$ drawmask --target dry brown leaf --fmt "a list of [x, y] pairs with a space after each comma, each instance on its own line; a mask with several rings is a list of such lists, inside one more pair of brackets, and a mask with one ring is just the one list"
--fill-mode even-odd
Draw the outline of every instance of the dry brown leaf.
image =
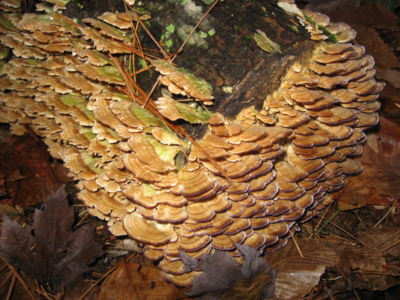
[[110, 299], [117, 300], [135, 299], [146, 300], [163, 300], [176, 299], [184, 295], [184, 290], [178, 288], [173, 285], [166, 282], [160, 275], [159, 270], [152, 266], [142, 266], [138, 264], [130, 262], [121, 262], [113, 273], [106, 279], [101, 288], [98, 300], [106, 300]]
[[384, 105], [382, 111], [384, 115], [388, 117], [400, 119], [400, 89], [396, 89], [394, 86], [387, 82], [383, 90], [381, 95], [381, 99], [384, 101]]
[[385, 68], [395, 68], [399, 67], [399, 60], [386, 43], [382, 39], [377, 32], [377, 31], [372, 28], [359, 25], [354, 25], [352, 29], [355, 29], [357, 33], [356, 41], [362, 45], [364, 45], [367, 53], [373, 56], [377, 65], [377, 66]]
[[[301, 250], [303, 257], [301, 257], [295, 245], [292, 241], [282, 250], [266, 256], [267, 260], [273, 269], [278, 271], [275, 286], [275, 293], [278, 299], [301, 299], [310, 292], [313, 287], [317, 285], [322, 275], [327, 267], [338, 267], [347, 272], [356, 270], [364, 277], [369, 275], [362, 272], [365, 271], [375, 273], [382, 272], [386, 263], [383, 257], [379, 252], [372, 249], [358, 246], [348, 241], [342, 239], [332, 238], [317, 239], [313, 240], [304, 239], [296, 240]], [[384, 275], [377, 275], [385, 284], [369, 286], [373, 290], [382, 290], [388, 286], [387, 282], [380, 277], [388, 277]]]
[[400, 88], [400, 71], [396, 69], [378, 68], [380, 67], [376, 68], [377, 72], [377, 76], [378, 78], [389, 82], [396, 88]]
[[364, 149], [364, 154], [359, 160], [365, 169], [357, 178], [351, 177], [348, 181], [339, 198], [339, 208], [342, 210], [352, 209], [368, 205], [383, 205], [388, 206], [392, 205], [394, 200], [400, 198], [400, 187], [399, 183], [400, 169], [400, 126], [388, 119], [382, 117], [379, 129], [376, 134], [371, 134], [367, 139], [367, 144]]
[[[342, 1], [342, 5], [331, 10], [328, 14], [333, 20], [338, 21], [344, 22], [351, 25], [362, 25], [368, 27], [388, 27], [397, 25], [398, 19], [396, 15], [391, 11], [384, 7], [381, 3], [377, 2], [373, 3], [368, 1], [367, 3], [364, 3], [359, 7], [352, 6], [348, 4], [353, 4], [354, 0], [349, 1]], [[325, 1], [329, 3], [334, 1]]]
[[8, 194], [6, 200], [1, 202], [4, 204], [17, 205], [22, 207], [31, 206], [43, 201], [56, 191], [62, 183], [60, 179], [59, 172], [54, 169], [50, 162], [50, 156], [45, 145], [41, 142], [31, 136], [27, 135], [20, 137], [11, 136], [7, 131], [0, 130], [0, 171], [4, 176], [6, 190]]
[[[359, 233], [357, 237], [363, 244], [371, 248], [376, 248], [382, 251], [400, 239], [400, 228], [393, 228], [384, 227], [380, 228], [373, 228], [365, 232]], [[392, 248], [384, 252], [393, 256], [400, 257], [400, 243]]]
[[313, 287], [317, 285], [327, 266], [333, 266], [339, 261], [338, 246], [349, 244], [348, 242], [337, 238], [327, 238], [329, 239], [311, 240], [298, 240], [299, 245], [304, 257], [300, 257], [300, 255], [292, 240], [288, 244], [285, 248], [272, 254], [266, 256], [267, 260], [273, 269], [278, 271], [275, 284], [275, 294], [278, 299], [300, 299], [309, 293]]
[[82, 278], [85, 272], [89, 271], [92, 263], [103, 254], [102, 245], [97, 239], [94, 227], [86, 224], [75, 230], [72, 229], [74, 218], [74, 209], [68, 205], [67, 195], [62, 185], [57, 192], [47, 199], [45, 209], [41, 210], [35, 209], [33, 226], [23, 226], [15, 221], [4, 217], [1, 229], [0, 244], [0, 254], [9, 263], [33, 277], [43, 284], [47, 284], [54, 290], [59, 291], [71, 286], [78, 280]]

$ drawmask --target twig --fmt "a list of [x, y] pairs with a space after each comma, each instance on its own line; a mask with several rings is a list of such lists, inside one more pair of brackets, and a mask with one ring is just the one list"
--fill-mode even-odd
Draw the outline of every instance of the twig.
[[[316, 231], [316, 234], [320, 234], [318, 233], [321, 232], [327, 225], [328, 224], [334, 219], [336, 218], [336, 217], [339, 213], [339, 211], [335, 211], [337, 212], [334, 212], [332, 216], [330, 216], [330, 218], [326, 220], [326, 221], [323, 225], [322, 224], [320, 229], [317, 233]], [[320, 216], [321, 220], [323, 218], [325, 214], [321, 217]]]
[[400, 271], [400, 266], [398, 266], [391, 264], [385, 264], [387, 265], [383, 265], [383, 267], [390, 270], [391, 269], [395, 269], [397, 272]]
[[390, 213], [393, 210], [399, 199], [396, 199], [392, 205], [381, 219], [373, 226], [371, 227], [373, 228], [377, 227]]
[[80, 296], [78, 300], [83, 300], [98, 284], [101, 281], [105, 278], [116, 269], [117, 265], [116, 265], [111, 268], [111, 269], [106, 272], [97, 280]]
[[304, 258], [304, 256], [300, 248], [294, 235], [293, 236], [293, 232], [290, 232], [290, 235], [292, 238], [296, 248], [301, 258]]
[[1, 280], [0, 286], [0, 290], [2, 289], [4, 285], [5, 285], [12, 275], [11, 271], [10, 273], [9, 271], [8, 273], [2, 281]]
[[209, 8], [203, 15], [199, 20], [192, 30], [188, 36], [178, 49], [173, 57], [172, 56], [171, 62], [173, 62], [176, 58], [180, 52], [182, 52], [183, 49], [188, 42], [199, 26], [214, 7], [218, 4], [219, 0], [215, 0]]
[[142, 22], [139, 17], [138, 21], [139, 23], [143, 28], [150, 38], [156, 45], [159, 49], [162, 54], [167, 61], [170, 61], [169, 56], [164, 50], [162, 47], [157, 41], [152, 34], [147, 28], [143, 22]]
[[382, 250], [381, 249], [381, 253], [383, 253], [389, 250], [399, 244], [400, 244], [400, 239], [398, 240], [394, 243], [387, 247]]
[[[196, 24], [188, 36], [178, 49], [171, 59], [170, 59], [169, 63], [172, 63], [183, 50], [183, 49], [186, 45], [199, 26], [214, 7], [218, 4], [219, 0], [215, 0], [211, 6], [209, 8], [203, 15]], [[143, 106], [144, 107], [146, 106], [148, 101], [154, 92], [159, 83], [158, 80], [157, 80], [152, 87], [149, 93]]]
[[16, 278], [15, 273], [12, 277], [12, 279], [8, 289], [7, 294], [5, 299], [8, 300], [10, 300], [15, 286]]
[[147, 96], [142, 106], [144, 108], [145, 108], [152, 95], [156, 89], [159, 83], [159, 82], [157, 79], [156, 81], [153, 85], [151, 89], [147, 95]]
[[[331, 202], [320, 219], [313, 231], [309, 236], [309, 239], [313, 237], [313, 236], [317, 231], [318, 228], [321, 224], [325, 217], [329, 211], [329, 210], [331, 207], [333, 202]], [[335, 217], [338, 214], [334, 214]]]
[[[221, 167], [214, 158], [211, 157], [184, 128], [178, 125], [173, 124], [166, 119], [157, 109], [153, 101], [149, 97], [147, 109], [163, 122], [166, 126], [183, 137], [187, 138], [190, 142], [202, 152], [210, 162], [228, 181], [228, 182], [232, 182], [231, 178], [227, 175], [226, 170]], [[121, 66], [117, 58], [110, 56], [111, 59], [123, 77], [126, 84], [126, 92], [130, 99], [135, 102], [139, 104], [143, 104], [144, 102], [143, 98], [147, 97], [146, 93], [140, 88]], [[134, 90], [138, 91], [142, 97], [135, 96], [133, 92]]]
[[353, 288], [352, 288], [355, 295], [358, 300], [362, 300], [361, 299], [358, 294], [356, 290]]
[[396, 232], [388, 238], [383, 241], [378, 245], [377, 244], [377, 248], [380, 248], [381, 247], [387, 242], [396, 236], [400, 234], [400, 230], [399, 230]]
[[355, 236], [349, 232], [342, 228], [338, 225], [334, 223], [331, 221], [329, 221], [329, 223], [349, 236], [356, 241], [362, 245], [366, 247], [368, 247], [368, 245], [367, 245], [360, 240]]
[[354, 211], [354, 212], [358, 220], [363, 226], [366, 231], [368, 228], [365, 223], [360, 217], [357, 212], [357, 210]]

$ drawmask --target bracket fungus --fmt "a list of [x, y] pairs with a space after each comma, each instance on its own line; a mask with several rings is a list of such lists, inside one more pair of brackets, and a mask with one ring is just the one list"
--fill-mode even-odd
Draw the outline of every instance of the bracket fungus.
[[[346, 24], [332, 23], [327, 16], [305, 10], [299, 17], [309, 33], [313, 49], [309, 57], [293, 63], [281, 80], [280, 86], [266, 97], [261, 108], [246, 107], [234, 118], [228, 118], [218, 112], [209, 112], [202, 105], [212, 105], [214, 100], [211, 85], [187, 71], [161, 60], [149, 59], [149, 63], [160, 75], [159, 82], [170, 90], [151, 105], [160, 115], [134, 101], [127, 91], [127, 82], [113, 58], [134, 52], [129, 39], [132, 22], [138, 22], [138, 16], [125, 13], [105, 13], [97, 19], [86, 19], [80, 24], [41, 4], [42, 12], [22, 15], [12, 11], [17, 1], [1, 1], [3, 9], [0, 23], [1, 43], [12, 50], [13, 56], [3, 61], [0, 82], [0, 122], [9, 123], [13, 134], [22, 135], [27, 125], [44, 140], [53, 156], [63, 160], [79, 190], [78, 197], [88, 208], [90, 213], [108, 222], [110, 231], [116, 235], [127, 235], [143, 244], [145, 256], [158, 261], [167, 279], [179, 285], [189, 285], [200, 272], [186, 270], [180, 252], [197, 259], [218, 250], [227, 251], [240, 260], [237, 244], [250, 246], [264, 252], [271, 252], [285, 245], [290, 233], [298, 230], [297, 224], [310, 218], [336, 198], [336, 193], [344, 184], [347, 176], [359, 173], [363, 168], [354, 158], [362, 153], [362, 144], [365, 140], [364, 130], [378, 123], [379, 94], [384, 85], [374, 79], [374, 60], [354, 40], [355, 32]], [[178, 121], [206, 126], [206, 133], [194, 143], [165, 125], [167, 120]], [[61, 9], [67, 1], [49, 1]], [[190, 104], [175, 99], [190, 98]]]

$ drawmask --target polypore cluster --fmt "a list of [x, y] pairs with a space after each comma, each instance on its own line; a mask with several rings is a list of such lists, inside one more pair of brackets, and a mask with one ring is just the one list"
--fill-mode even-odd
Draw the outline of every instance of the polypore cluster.
[[[37, 5], [39, 13], [22, 15], [12, 12], [15, 0], [0, 3], [11, 12], [3, 11], [0, 16], [1, 43], [12, 50], [14, 56], [2, 65], [0, 81], [0, 121], [9, 123], [14, 134], [23, 134], [27, 125], [43, 138], [53, 156], [64, 161], [80, 191], [78, 196], [87, 206], [90, 213], [108, 222], [109, 230], [116, 235], [127, 235], [143, 244], [145, 256], [160, 261], [159, 266], [169, 280], [180, 285], [188, 285], [199, 272], [186, 272], [179, 252], [197, 258], [217, 250], [229, 251], [240, 260], [235, 244], [244, 244], [261, 250], [272, 251], [286, 244], [289, 232], [296, 230], [297, 223], [308, 218], [333, 200], [335, 192], [343, 186], [346, 176], [359, 173], [362, 167], [352, 158], [360, 155], [365, 137], [363, 130], [378, 123], [378, 95], [384, 84], [374, 81], [373, 58], [365, 54], [363, 47], [354, 43], [355, 33], [346, 24], [330, 23], [328, 17], [307, 11], [303, 21], [315, 43], [312, 55], [293, 64], [274, 93], [266, 97], [262, 109], [246, 108], [234, 119], [227, 119], [222, 114], [203, 111], [198, 103], [209, 105], [213, 101], [212, 90], [206, 82], [185, 71], [161, 61], [153, 61], [154, 67], [161, 73], [160, 82], [168, 87], [170, 93], [159, 98], [155, 106], [166, 119], [208, 124], [208, 131], [195, 145], [169, 128], [161, 118], [134, 101], [126, 91], [127, 84], [111, 54], [131, 54], [129, 30], [138, 17], [132, 13], [107, 13], [96, 19], [84, 19], [82, 26], [44, 4]], [[171, 94], [179, 94], [191, 99], [195, 106], [176, 101]]]

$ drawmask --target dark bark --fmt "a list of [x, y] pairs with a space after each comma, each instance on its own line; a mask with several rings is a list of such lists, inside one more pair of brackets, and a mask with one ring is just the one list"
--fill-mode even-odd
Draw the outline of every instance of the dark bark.
[[[252, 105], [260, 107], [267, 94], [271, 93], [277, 89], [286, 70], [296, 61], [309, 54], [312, 48], [311, 43], [307, 42], [307, 33], [294, 17], [289, 16], [276, 6], [276, 1], [271, 0], [247, 1], [226, 0], [218, 3], [200, 25], [196, 32], [174, 62], [179, 66], [187, 69], [211, 83], [213, 87], [215, 99], [215, 106], [213, 110], [218, 111], [229, 117], [233, 117], [245, 107]], [[137, 7], [149, 13], [153, 17], [144, 23], [165, 49], [172, 55], [176, 53], [190, 31], [198, 22], [210, 6], [199, 0], [194, 1], [170, 0], [165, 1], [148, 0], [137, 2]], [[114, 11], [123, 9], [122, 1], [104, 1], [103, 5], [99, 5], [97, 1], [81, 1], [71, 1], [66, 12], [71, 17], [86, 17], [89, 12], [95, 16], [106, 10]], [[281, 46], [282, 53], [269, 54], [260, 49], [252, 38], [257, 29], [265, 32], [268, 37]], [[145, 90], [149, 91], [157, 74], [150, 75], [146, 72], [144, 76], [138, 76], [139, 83]], [[142, 29], [143, 45], [149, 48], [158, 49]], [[76, 10], [77, 2], [81, 3], [84, 9]], [[191, 133], [195, 135], [197, 130], [191, 128]], [[167, 26], [174, 31], [168, 33]]]

